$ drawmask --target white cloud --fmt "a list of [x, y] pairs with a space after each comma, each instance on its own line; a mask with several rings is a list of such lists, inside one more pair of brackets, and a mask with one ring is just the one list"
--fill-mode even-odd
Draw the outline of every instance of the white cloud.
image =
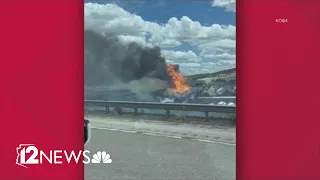
[[[133, 14], [114, 4], [105, 4], [85, 3], [85, 29], [91, 29], [105, 35], [114, 35], [119, 37], [125, 43], [133, 41], [145, 46], [159, 46], [163, 48], [162, 53], [169, 63], [175, 63], [182, 64], [184, 69], [183, 73], [189, 74], [195, 71], [195, 73], [199, 73], [213, 70], [214, 71], [225, 69], [226, 65], [217, 63], [216, 62], [223, 61], [235, 61], [235, 26], [214, 24], [209, 26], [203, 26], [200, 22], [191, 20], [188, 16], [184, 16], [180, 19], [173, 17], [169, 19], [166, 24], [159, 24], [155, 22], [146, 21], [141, 17], [135, 14]], [[187, 42], [201, 53], [197, 53], [191, 50], [179, 51], [175, 51], [170, 48], [181, 46], [180, 45]], [[209, 61], [215, 62], [214, 64], [204, 64]], [[196, 64], [200, 64], [195, 67], [190, 65], [194, 65]]]
[[150, 47], [154, 46], [151, 43], [147, 42], [145, 37], [144, 36], [140, 36], [124, 35], [117, 35], [117, 36], [122, 43], [127, 44], [131, 42], [135, 42], [143, 46]]
[[237, 56], [226, 53], [222, 53], [224, 54], [205, 54], [204, 56], [205, 58], [216, 59], [220, 59], [226, 61], [233, 61], [237, 58], [235, 57]]
[[221, 7], [225, 8], [226, 11], [236, 12], [236, 0], [213, 0], [212, 5], [214, 7]]
[[187, 51], [178, 51], [166, 50], [162, 50], [161, 52], [163, 57], [164, 57], [168, 60], [173, 61], [171, 62], [181, 63], [190, 61], [193, 62], [197, 62], [201, 61], [201, 58], [196, 54], [192, 51], [191, 50]]

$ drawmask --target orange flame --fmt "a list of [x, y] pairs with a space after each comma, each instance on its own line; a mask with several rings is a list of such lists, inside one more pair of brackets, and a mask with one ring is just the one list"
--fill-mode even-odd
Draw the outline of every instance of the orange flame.
[[183, 75], [176, 71], [176, 66], [171, 64], [167, 66], [168, 75], [169, 74], [172, 78], [173, 84], [173, 89], [171, 89], [171, 91], [173, 94], [182, 93], [190, 89], [191, 87], [188, 83], [186, 78]]

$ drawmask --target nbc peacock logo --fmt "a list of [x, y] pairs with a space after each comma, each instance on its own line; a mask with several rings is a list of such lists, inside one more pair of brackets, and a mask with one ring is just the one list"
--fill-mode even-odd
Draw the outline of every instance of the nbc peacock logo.
[[102, 151], [98, 151], [95, 155], [94, 153], [92, 160], [91, 158], [91, 163], [97, 164], [100, 163], [112, 163], [112, 159], [111, 159], [109, 154], [108, 154], [104, 151], [100, 152]]

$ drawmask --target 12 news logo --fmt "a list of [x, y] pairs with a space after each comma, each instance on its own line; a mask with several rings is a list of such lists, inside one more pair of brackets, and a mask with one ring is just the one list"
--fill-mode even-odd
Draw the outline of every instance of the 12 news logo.
[[18, 165], [27, 168], [29, 168], [25, 165], [35, 165], [42, 164], [45, 162], [51, 164], [63, 164], [66, 160], [68, 164], [72, 163], [76, 163], [77, 164], [82, 162], [80, 160], [82, 155], [83, 159], [82, 163], [84, 164], [95, 163], [93, 164], [102, 163], [111, 163], [112, 161], [109, 154], [108, 154], [104, 151], [99, 151], [93, 155], [91, 160], [89, 156], [90, 155], [90, 151], [86, 150], [82, 151], [82, 150], [78, 151], [77, 153], [74, 151], [69, 152], [65, 150], [50, 150], [49, 152], [45, 153], [44, 151], [40, 150], [33, 144], [20, 144], [16, 149], [17, 154], [16, 163]]

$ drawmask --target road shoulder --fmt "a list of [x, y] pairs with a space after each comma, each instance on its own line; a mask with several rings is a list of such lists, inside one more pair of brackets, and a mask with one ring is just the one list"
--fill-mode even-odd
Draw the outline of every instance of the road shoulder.
[[196, 119], [177, 119], [172, 118], [168, 119], [161, 118], [148, 116], [149, 117], [126, 115], [113, 115], [107, 114], [100, 112], [87, 112], [84, 118], [88, 118], [91, 122], [92, 128], [102, 129], [114, 131], [119, 131], [131, 133], [139, 133], [149, 135], [158, 136], [162, 136], [180, 139], [185, 139], [201, 141], [211, 143], [218, 143], [230, 145], [235, 145], [236, 141], [236, 132], [235, 123], [222, 120], [207, 121]]

